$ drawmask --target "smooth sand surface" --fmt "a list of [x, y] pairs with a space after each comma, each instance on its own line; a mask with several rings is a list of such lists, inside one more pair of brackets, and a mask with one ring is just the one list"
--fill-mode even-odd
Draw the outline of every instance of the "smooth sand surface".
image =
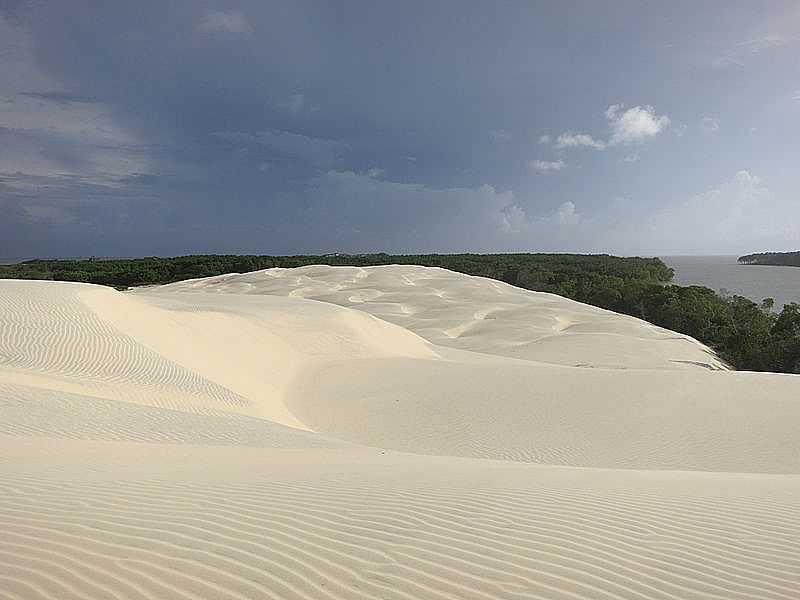
[[94, 285], [0, 280], [0, 599], [136, 598], [592, 599], [800, 598], [800, 376], [730, 372], [706, 347], [691, 338], [583, 304], [441, 269], [393, 266], [365, 268], [306, 267], [229, 275], [121, 292]]

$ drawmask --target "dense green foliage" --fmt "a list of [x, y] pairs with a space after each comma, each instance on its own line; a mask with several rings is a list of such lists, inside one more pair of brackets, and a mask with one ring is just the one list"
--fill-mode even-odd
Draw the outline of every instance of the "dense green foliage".
[[604, 255], [516, 254], [389, 255], [385, 254], [337, 255], [318, 256], [252, 256], [218, 255], [120, 260], [38, 260], [0, 267], [0, 278], [46, 279], [87, 282], [123, 288], [136, 285], [157, 284], [234, 272], [245, 272], [274, 267], [295, 267], [316, 264], [363, 266], [391, 264], [415, 264], [447, 268], [454, 271], [497, 279], [523, 288], [554, 293], [583, 302], [641, 318], [660, 326], [689, 335], [707, 344], [732, 366], [740, 369], [800, 373], [800, 305], [788, 304], [779, 315], [771, 312], [772, 302], [768, 299], [760, 305], [740, 296], [724, 297], [705, 287], [670, 285], [673, 271], [657, 258], [623, 258]]
[[635, 285], [631, 294], [624, 290], [619, 300], [603, 306], [612, 310], [642, 318], [660, 326], [689, 335], [710, 346], [731, 366], [744, 370], [800, 373], [800, 304], [787, 304], [779, 315], [771, 311], [774, 300], [766, 299], [759, 305], [741, 296], [723, 297], [706, 287], [667, 285], [663, 286]]
[[781, 266], [800, 266], [800, 252], [783, 252], [781, 253], [771, 252], [760, 253], [745, 255], [738, 258], [738, 262], [742, 264], [768, 265]]
[[[638, 258], [622, 258], [603, 255], [531, 254], [505, 254], [391, 255], [382, 254], [348, 254], [280, 256], [201, 255], [167, 258], [150, 257], [137, 259], [63, 260], [35, 260], [0, 267], [0, 277], [88, 282], [121, 288], [140, 285], [166, 283], [233, 272], [246, 272], [275, 267], [290, 268], [316, 264], [362, 266], [394, 264], [414, 264], [443, 267], [454, 271], [493, 278], [531, 289], [540, 289], [573, 296], [579, 290], [587, 291], [610, 280], [618, 283], [626, 281], [670, 281], [673, 272], [658, 259]], [[564, 291], [573, 289], [573, 295]]]

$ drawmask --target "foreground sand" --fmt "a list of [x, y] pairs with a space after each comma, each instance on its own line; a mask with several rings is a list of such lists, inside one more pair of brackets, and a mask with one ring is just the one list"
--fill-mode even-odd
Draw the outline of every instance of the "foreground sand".
[[800, 377], [730, 372], [701, 344], [685, 336], [552, 295], [527, 292], [494, 281], [420, 267], [335, 268], [311, 267], [210, 278], [122, 293], [92, 285], [0, 280], [0, 598], [617, 598], [798, 598], [800, 580]]

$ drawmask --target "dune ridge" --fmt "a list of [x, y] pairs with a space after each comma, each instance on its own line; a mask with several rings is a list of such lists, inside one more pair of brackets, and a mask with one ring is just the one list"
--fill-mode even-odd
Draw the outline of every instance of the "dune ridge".
[[673, 369], [678, 366], [704, 366], [715, 371], [727, 367], [706, 347], [687, 336], [663, 329], [635, 318], [618, 314], [551, 294], [520, 289], [492, 279], [467, 276], [440, 268], [414, 266], [368, 267], [333, 267], [321, 265], [288, 269], [272, 269], [243, 274], [231, 274], [161, 286], [163, 291], [186, 293], [200, 291], [217, 293], [282, 296], [313, 299], [363, 311], [417, 333], [434, 344], [509, 357], [575, 366], [663, 368]]
[[349, 598], [795, 599], [800, 585], [800, 377], [730, 371], [702, 343], [649, 324], [548, 294], [529, 292], [494, 281], [420, 266], [308, 267], [229, 275], [121, 292], [92, 285], [0, 280], [0, 598], [188, 598]]

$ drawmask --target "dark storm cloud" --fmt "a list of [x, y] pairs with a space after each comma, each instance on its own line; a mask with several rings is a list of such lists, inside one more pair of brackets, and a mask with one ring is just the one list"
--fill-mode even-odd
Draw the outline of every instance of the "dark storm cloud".
[[[723, 187], [742, 169], [756, 169], [782, 190], [796, 190], [797, 181], [777, 177], [787, 169], [750, 160], [739, 133], [720, 127], [712, 137], [701, 127], [704, 118], [723, 124], [743, 121], [714, 107], [748, 111], [761, 92], [737, 99], [743, 75], [757, 91], [787, 75], [775, 68], [794, 42], [776, 29], [792, 22], [791, 5], [775, 3], [774, 25], [755, 22], [758, 13], [745, 4], [709, 3], [689, 21], [684, 16], [693, 4], [592, 3], [426, 3], [210, 1], [42, 1], [0, 4], [0, 31], [11, 41], [0, 56], [9, 76], [0, 75], [0, 130], [7, 140], [0, 152], [0, 173], [6, 173], [0, 193], [6, 212], [0, 222], [1, 254], [142, 254], [199, 251], [259, 251], [511, 249], [582, 249], [586, 244], [613, 246], [604, 230], [626, 218], [615, 213], [621, 197], [637, 204], [636, 223], [615, 229], [626, 236], [617, 248], [646, 248], [635, 232], [663, 209], [684, 205], [688, 199]], [[798, 124], [781, 110], [759, 126], [790, 130]], [[725, 7], [725, 34], [710, 40], [707, 29]], [[722, 69], [715, 57], [735, 56], [737, 69]], [[594, 144], [560, 144], [565, 140], [594, 140]], [[543, 176], [542, 165], [559, 165]], [[776, 194], [758, 196], [763, 203]]]

